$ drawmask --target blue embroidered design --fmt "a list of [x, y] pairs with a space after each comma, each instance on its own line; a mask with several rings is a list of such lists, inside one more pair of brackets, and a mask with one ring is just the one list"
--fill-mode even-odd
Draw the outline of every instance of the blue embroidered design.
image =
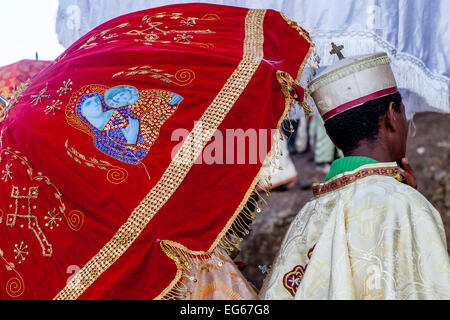
[[139, 91], [134, 87], [126, 85], [120, 85], [122, 86], [117, 86], [110, 89], [106, 91], [105, 96], [105, 100], [108, 106], [114, 108], [118, 108], [127, 105], [132, 105], [138, 100], [139, 96]]
[[94, 136], [94, 145], [103, 152], [121, 161], [133, 164], [138, 164], [146, 155], [148, 151], [137, 146], [138, 143], [145, 143], [139, 131], [139, 118], [132, 115], [130, 110], [126, 105], [115, 110], [107, 106], [102, 95], [97, 93], [85, 95], [79, 102], [77, 108], [77, 115], [93, 130]]
[[138, 90], [134, 87], [124, 85], [111, 88], [104, 93], [86, 93], [76, 102], [75, 113], [92, 131], [95, 146], [104, 153], [126, 163], [139, 164], [147, 154], [151, 146], [158, 135], [160, 127], [173, 113], [183, 98], [177, 94], [162, 90], [144, 90], [141, 98]]

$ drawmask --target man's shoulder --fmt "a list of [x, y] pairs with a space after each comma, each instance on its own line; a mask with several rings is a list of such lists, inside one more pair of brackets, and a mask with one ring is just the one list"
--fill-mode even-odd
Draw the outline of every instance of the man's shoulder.
[[362, 179], [356, 181], [356, 191], [359, 192], [366, 189], [379, 189], [388, 192], [392, 195], [398, 195], [402, 194], [410, 196], [413, 196], [419, 192], [415, 189], [404, 183], [399, 182], [398, 180], [393, 177], [389, 176], [379, 175], [372, 175], [374, 176], [369, 176]]
[[391, 177], [382, 176], [367, 177], [364, 182], [358, 184], [355, 188], [355, 200], [358, 201], [358, 195], [365, 197], [376, 196], [378, 200], [378, 205], [399, 205], [401, 204], [409, 207], [413, 206], [417, 209], [421, 208], [429, 210], [435, 210], [434, 206], [425, 198], [425, 196], [416, 189]]
[[437, 212], [433, 205], [417, 190], [406, 184], [400, 182], [393, 177], [381, 175], [374, 175], [359, 179], [345, 186], [328, 193], [317, 196], [311, 201], [307, 202], [301, 211], [307, 211], [315, 208], [317, 203], [319, 203], [330, 209], [334, 207], [342, 204], [347, 208], [358, 211], [361, 208], [373, 207], [382, 208], [387, 208], [386, 212], [394, 212], [398, 211], [390, 209], [405, 208], [409, 211], [413, 206], [415, 211], [420, 211], [424, 210]]

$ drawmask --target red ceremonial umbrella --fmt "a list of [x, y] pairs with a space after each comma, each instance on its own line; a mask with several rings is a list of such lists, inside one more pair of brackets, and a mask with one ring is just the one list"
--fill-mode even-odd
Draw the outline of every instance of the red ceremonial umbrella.
[[51, 61], [31, 60], [26, 60], [26, 59], [1, 67], [0, 68], [0, 95], [7, 99], [11, 97], [13, 91], [19, 84], [24, 82], [31, 78], [42, 70], [46, 67], [51, 64]]
[[14, 91], [18, 88], [20, 84], [24, 83], [42, 70], [47, 66], [51, 64], [51, 61], [29, 60], [20, 60], [18, 62], [1, 67], [0, 68], [0, 115], [2, 114], [5, 106], [8, 102], [7, 100], [13, 96]]
[[[276, 11], [203, 4], [184, 4], [146, 10], [125, 15], [107, 22], [83, 36], [48, 67], [19, 89], [0, 123], [0, 262], [0, 299], [145, 299], [183, 297], [183, 285], [194, 279], [190, 274], [192, 267], [221, 248], [226, 250], [239, 241], [246, 228], [242, 214], [257, 184], [271, 143], [272, 132], [278, 129], [295, 98], [303, 103], [304, 92], [293, 79], [300, 78], [314, 47], [306, 31]], [[251, 135], [257, 138], [252, 147], [266, 141], [266, 147], [240, 158], [244, 148], [236, 140], [240, 133], [246, 145]], [[225, 138], [232, 129], [233, 139]]]

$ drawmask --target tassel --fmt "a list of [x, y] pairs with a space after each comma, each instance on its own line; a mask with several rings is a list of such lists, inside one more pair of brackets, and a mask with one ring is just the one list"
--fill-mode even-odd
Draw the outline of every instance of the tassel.
[[305, 112], [308, 115], [314, 111], [308, 104], [304, 103], [303, 98], [301, 101], [299, 98], [298, 92], [303, 91], [305, 96], [308, 93], [300, 87], [295, 81], [290, 74], [280, 70], [276, 72], [277, 79], [281, 85], [281, 89], [285, 97], [285, 104], [286, 108], [290, 109], [293, 103], [294, 99], [299, 101]]

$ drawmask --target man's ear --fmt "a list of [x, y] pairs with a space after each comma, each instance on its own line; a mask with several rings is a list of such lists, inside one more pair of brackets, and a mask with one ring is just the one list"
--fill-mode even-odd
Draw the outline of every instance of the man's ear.
[[398, 117], [399, 116], [397, 112], [395, 110], [395, 103], [392, 101], [391, 101], [388, 108], [387, 112], [384, 114], [383, 119], [383, 123], [386, 129], [391, 131], [395, 131], [397, 130], [396, 125], [396, 117]]

